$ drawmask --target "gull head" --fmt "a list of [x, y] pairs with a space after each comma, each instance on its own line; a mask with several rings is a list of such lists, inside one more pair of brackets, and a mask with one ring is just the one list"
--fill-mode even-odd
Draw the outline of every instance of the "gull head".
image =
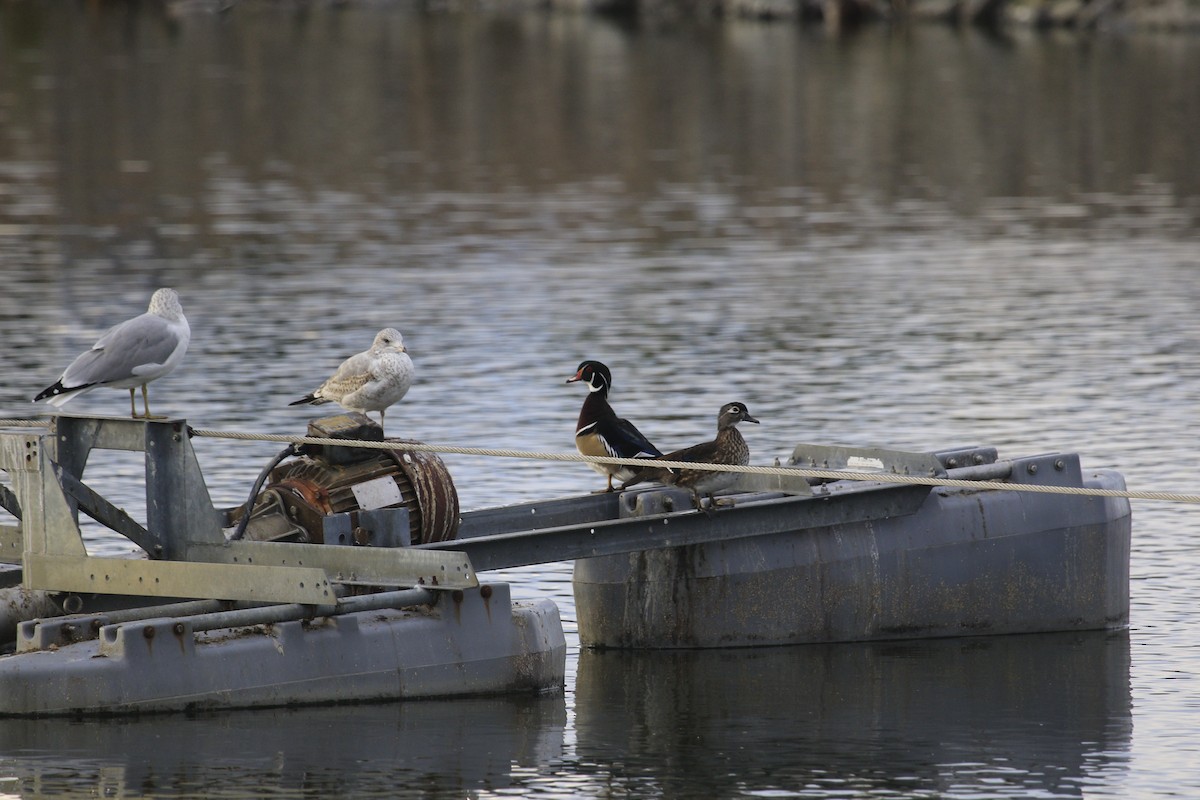
[[168, 320], [177, 321], [184, 318], [183, 310], [176, 292], [170, 288], [160, 288], [152, 295], [147, 312]]
[[405, 353], [406, 351], [401, 333], [397, 330], [393, 328], [385, 328], [376, 334], [371, 348], [373, 352], [381, 353], [388, 352]]

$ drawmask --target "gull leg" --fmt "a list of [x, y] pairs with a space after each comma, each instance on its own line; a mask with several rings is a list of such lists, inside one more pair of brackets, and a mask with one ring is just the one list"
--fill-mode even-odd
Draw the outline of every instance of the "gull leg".
[[155, 418], [151, 414], [148, 402], [148, 389], [146, 384], [141, 385], [145, 414], [144, 419], [151, 419]]
[[135, 399], [135, 388], [131, 387], [129, 390], [130, 394], [131, 410], [131, 417], [136, 419], [138, 416], [136, 412]]

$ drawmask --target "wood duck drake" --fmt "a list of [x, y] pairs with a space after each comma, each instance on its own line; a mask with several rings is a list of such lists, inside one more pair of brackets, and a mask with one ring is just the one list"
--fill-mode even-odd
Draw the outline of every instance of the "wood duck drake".
[[[750, 451], [747, 443], [735, 425], [743, 421], [759, 424], [758, 420], [751, 416], [745, 404], [732, 401], [722, 406], [718, 415], [716, 436], [714, 440], [662, 455], [662, 460], [745, 466], [749, 464]], [[733, 484], [739, 476], [735, 473], [698, 470], [662, 468], [645, 468], [625, 483], [624, 488], [645, 481], [656, 481], [691, 491], [693, 504], [696, 509], [702, 509], [702, 495], [708, 495], [710, 510], [714, 504], [712, 494]]]
[[[633, 458], [652, 458], [661, 455], [661, 451], [643, 436], [633, 424], [617, 416], [607, 400], [612, 384], [611, 373], [606, 365], [598, 361], [584, 360], [578, 367], [574, 376], [567, 379], [565, 383], [584, 382], [589, 390], [581, 409], [575, 435], [576, 447], [581, 454], [587, 456]], [[607, 492], [614, 491], [613, 478], [626, 482], [638, 471], [628, 466], [596, 463], [588, 463], [594, 470], [607, 477]]]

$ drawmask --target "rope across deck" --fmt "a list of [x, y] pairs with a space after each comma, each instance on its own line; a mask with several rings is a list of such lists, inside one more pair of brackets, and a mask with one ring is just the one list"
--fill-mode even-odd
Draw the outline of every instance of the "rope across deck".
[[[1107, 497], [1200, 504], [1200, 496], [1169, 492], [1141, 491], [1010, 483], [998, 481], [967, 480], [870, 472], [774, 466], [744, 466], [695, 463], [654, 459], [653, 466], [660, 467], [794, 477], [920, 485], [978, 490], [1020, 491], [1051, 494]], [[438, 444], [398, 442], [380, 442], [233, 432], [202, 429], [191, 429], [194, 436], [248, 441], [268, 441], [333, 446], [349, 446], [379, 449], [535, 460], [645, 466], [648, 459], [586, 456], [575, 453], [557, 453], [498, 448], [485, 448]]]
[[[976, 490], [1013, 491], [1065, 495], [1106, 497], [1191, 504], [1200, 504], [1200, 495], [1171, 492], [1124, 490], [1014, 483], [986, 480], [968, 480], [888, 473], [775, 466], [741, 466], [672, 461], [656, 458], [652, 464], [657, 467], [778, 476], [918, 485]], [[190, 428], [191, 435], [204, 438], [332, 446], [548, 461], [647, 466], [647, 459], [587, 456], [583, 454], [406, 442], [354, 440]], [[49, 420], [0, 420], [0, 427], [48, 427]]]

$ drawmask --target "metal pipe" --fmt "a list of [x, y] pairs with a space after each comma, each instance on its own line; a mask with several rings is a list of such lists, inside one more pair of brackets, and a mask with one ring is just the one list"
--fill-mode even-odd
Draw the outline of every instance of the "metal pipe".
[[336, 614], [348, 613], [423, 605], [432, 605], [436, 603], [440, 593], [433, 590], [422, 588], [407, 589], [342, 598], [338, 601]]
[[[60, 622], [80, 621], [87, 622], [97, 618], [103, 618], [106, 624], [119, 624], [168, 617], [182, 617], [233, 610], [247, 610], [274, 605], [266, 602], [234, 602], [222, 600], [194, 600], [168, 604], [152, 605], [142, 605], [106, 610], [96, 610], [63, 615], [51, 613], [37, 615], [24, 618], [29, 619], [38, 618]], [[52, 596], [59, 593], [46, 592]]]
[[16, 632], [20, 623], [30, 619], [41, 617], [52, 617], [61, 612], [56, 602], [54, 593], [42, 591], [33, 591], [18, 587], [10, 587], [0, 590], [0, 645], [9, 644], [16, 640]]
[[947, 470], [946, 478], [956, 480], [971, 480], [988, 481], [1005, 480], [1011, 477], [1013, 465], [1011, 461], [999, 461], [989, 464], [964, 467]]
[[200, 614], [186, 617], [193, 631], [203, 631], [301, 620], [324, 616], [335, 616], [364, 611], [432, 604], [436, 601], [437, 594], [431, 590], [418, 588], [351, 597], [342, 599], [335, 605], [285, 604]]
[[84, 617], [104, 617], [107, 624], [118, 624], [156, 618], [167, 617], [190, 616], [218, 612], [228, 609], [229, 605], [228, 601], [214, 600], [197, 600], [171, 604], [136, 607], [88, 614]]
[[[167, 604], [134, 606], [109, 610], [98, 610], [75, 614], [59, 615], [53, 613], [37, 615], [48, 619], [52, 618], [57, 621], [69, 621], [76, 619], [84, 622], [97, 618], [103, 618], [106, 625], [121, 624], [151, 619], [178, 617], [194, 617], [200, 615], [232, 611], [257, 609], [278, 605], [267, 602], [238, 602], [223, 600], [194, 600]], [[335, 592], [339, 594], [345, 591], [343, 586], [335, 586]]]

